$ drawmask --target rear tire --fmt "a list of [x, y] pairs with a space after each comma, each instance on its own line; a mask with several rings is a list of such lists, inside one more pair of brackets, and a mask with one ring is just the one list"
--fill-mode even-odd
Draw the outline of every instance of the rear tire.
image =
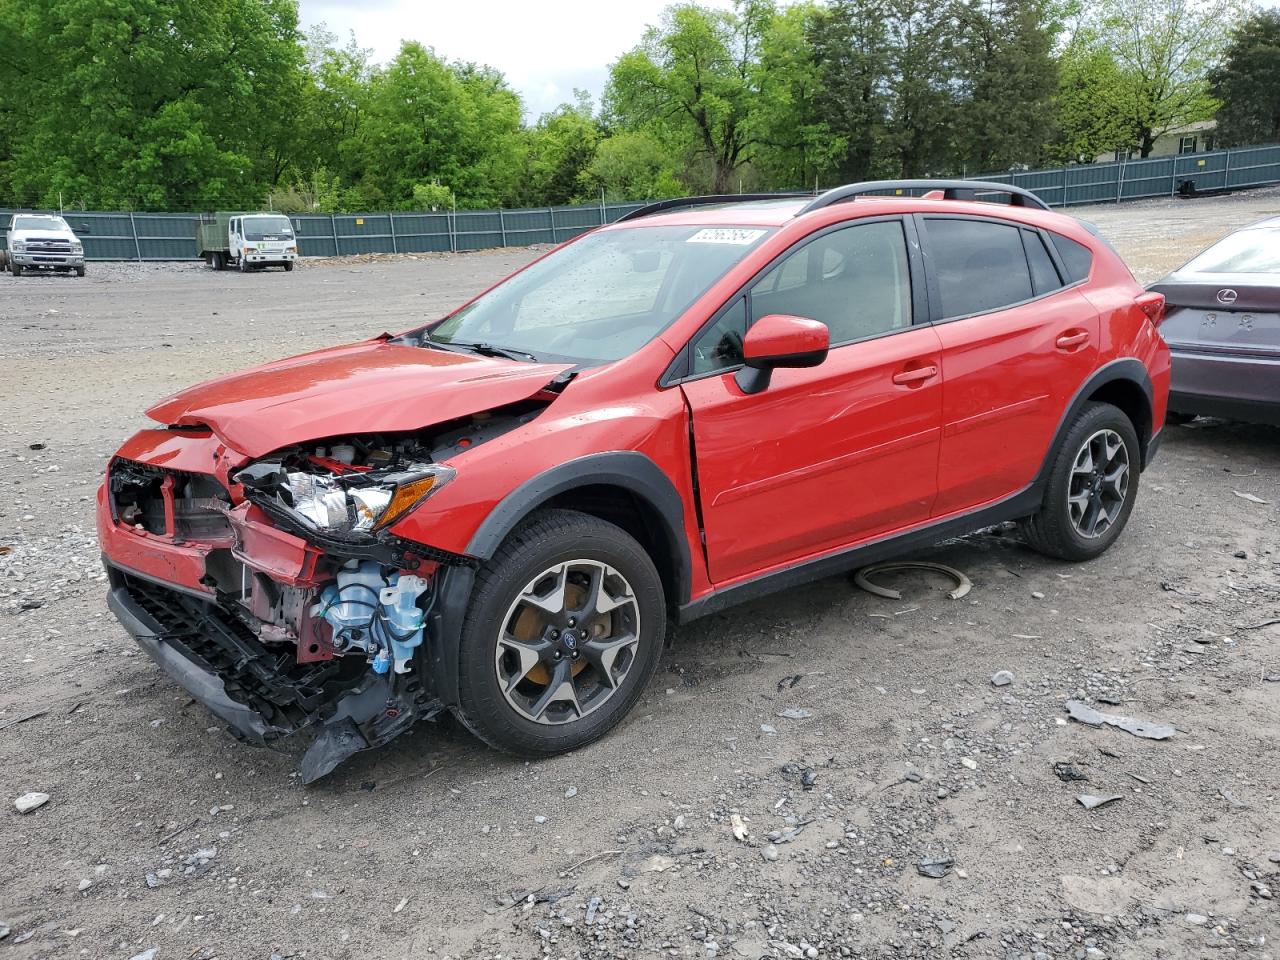
[[1137, 497], [1142, 456], [1135, 427], [1124, 412], [1109, 403], [1089, 403], [1074, 419], [1052, 461], [1044, 498], [1038, 512], [1020, 522], [1020, 529], [1029, 546], [1047, 556], [1074, 561], [1090, 560], [1104, 553], [1123, 531]]
[[461, 633], [459, 664], [459, 703], [453, 712], [468, 729], [493, 748], [528, 757], [547, 756], [581, 747], [601, 737], [622, 720], [642, 694], [657, 665], [666, 628], [666, 606], [661, 579], [650, 557], [635, 539], [615, 525], [583, 513], [558, 509], [539, 511], [517, 528], [479, 571]]

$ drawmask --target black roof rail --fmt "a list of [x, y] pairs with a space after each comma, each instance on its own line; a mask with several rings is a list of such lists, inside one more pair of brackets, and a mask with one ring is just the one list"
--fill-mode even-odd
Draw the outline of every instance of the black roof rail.
[[669, 210], [687, 207], [694, 207], [708, 205], [807, 197], [813, 196], [809, 193], [752, 193], [750, 194], [710, 195], [668, 199], [650, 203], [624, 215], [613, 223], [619, 223], [652, 215]]
[[976, 199], [976, 197], [959, 196], [960, 193], [996, 193], [1009, 195], [1011, 205], [1037, 208], [1049, 210], [1049, 206], [1031, 191], [1015, 186], [987, 181], [927, 179], [889, 180], [861, 182], [833, 188], [816, 197], [798, 211], [797, 216], [864, 195], [890, 190], [942, 190], [945, 199]]

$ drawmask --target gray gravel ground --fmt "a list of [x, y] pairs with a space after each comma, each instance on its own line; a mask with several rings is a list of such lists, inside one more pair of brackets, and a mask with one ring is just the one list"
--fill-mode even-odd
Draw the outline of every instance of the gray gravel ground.
[[[288, 758], [239, 745], [147, 660], [106, 613], [90, 503], [106, 459], [152, 400], [195, 380], [259, 361], [418, 322], [456, 303], [532, 255], [513, 250], [472, 255], [305, 263], [294, 274], [217, 274], [192, 264], [92, 264], [89, 278], [0, 278], [0, 789], [0, 956], [133, 958], [828, 957], [1158, 958], [1280, 956], [1280, 747], [1280, 430], [1207, 420], [1171, 430], [1124, 538], [1102, 559], [1080, 567], [1046, 561], [1000, 530], [948, 542], [923, 554], [966, 571], [975, 587], [953, 602], [929, 578], [903, 577], [901, 602], [869, 596], [838, 576], [713, 617], [682, 631], [632, 718], [598, 745], [533, 765], [497, 756], [449, 725], [425, 725], [387, 748], [358, 757], [315, 788], [300, 788]], [[1077, 211], [1100, 225], [1147, 281], [1229, 228], [1280, 210], [1280, 194], [1262, 192], [1194, 202], [1161, 201]], [[1065, 700], [1176, 726], [1162, 742], [1067, 721]], [[51, 798], [25, 815], [12, 802], [32, 790]], [[1121, 798], [1088, 811], [1078, 795]]]

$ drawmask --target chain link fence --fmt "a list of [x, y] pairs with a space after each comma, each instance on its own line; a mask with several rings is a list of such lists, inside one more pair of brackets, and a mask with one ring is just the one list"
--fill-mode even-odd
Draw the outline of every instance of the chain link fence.
[[[645, 204], [638, 202], [503, 210], [291, 215], [302, 256], [327, 256], [378, 253], [454, 252], [561, 242], [619, 218]], [[1280, 183], [1280, 144], [1114, 163], [1081, 164], [1046, 170], [991, 173], [974, 177], [1027, 188], [1055, 207], [1176, 195], [1184, 182], [1191, 181], [1196, 192], [1238, 189]], [[199, 215], [169, 213], [67, 212], [64, 216], [83, 241], [87, 260], [197, 260], [196, 231]], [[7, 225], [11, 213], [29, 212], [0, 207], [0, 225]]]

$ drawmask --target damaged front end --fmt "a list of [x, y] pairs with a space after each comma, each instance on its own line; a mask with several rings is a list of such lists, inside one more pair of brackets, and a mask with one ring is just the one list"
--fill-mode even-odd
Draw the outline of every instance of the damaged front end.
[[99, 500], [99, 532], [110, 583], [109, 606], [143, 649], [242, 740], [281, 749], [306, 748], [300, 765], [304, 783], [322, 777], [350, 754], [385, 743], [445, 707], [429, 665], [438, 659], [431, 616], [451, 573], [470, 579], [472, 559], [396, 538], [387, 529], [455, 478], [445, 460], [532, 419], [546, 403], [526, 403], [413, 434], [359, 436], [288, 447], [247, 464], [207, 429], [143, 431], [112, 460]]

